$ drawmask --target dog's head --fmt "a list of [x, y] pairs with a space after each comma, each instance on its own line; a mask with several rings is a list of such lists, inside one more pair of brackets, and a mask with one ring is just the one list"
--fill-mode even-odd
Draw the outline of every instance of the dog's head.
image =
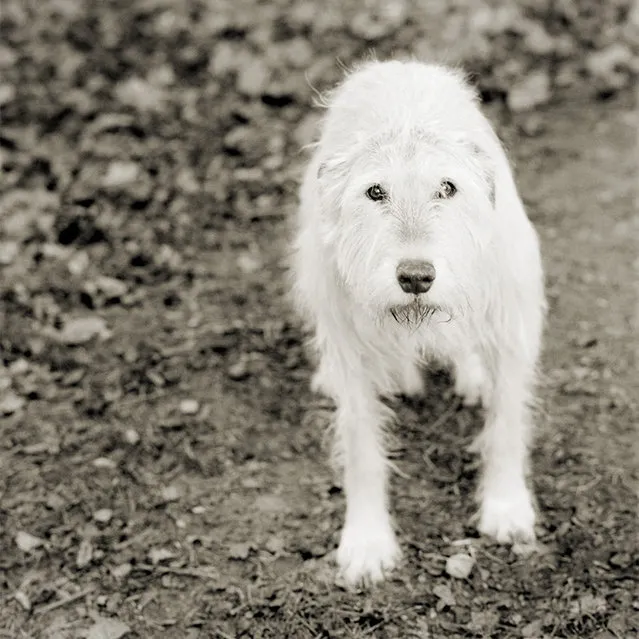
[[329, 157], [320, 166], [318, 174], [320, 192], [326, 217], [327, 239], [333, 248], [338, 270], [345, 284], [357, 301], [378, 314], [392, 314], [399, 322], [419, 322], [439, 309], [449, 315], [462, 314], [471, 302], [474, 291], [483, 286], [481, 262], [492, 236], [495, 196], [495, 187], [489, 159], [474, 143], [459, 138], [453, 139], [417, 130], [391, 131], [375, 136], [345, 155]]

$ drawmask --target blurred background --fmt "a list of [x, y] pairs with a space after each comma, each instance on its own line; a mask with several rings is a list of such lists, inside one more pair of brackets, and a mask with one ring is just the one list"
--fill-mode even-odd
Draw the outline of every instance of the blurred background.
[[[320, 1], [296, 0], [0, 0], [0, 637], [64, 639], [129, 638], [529, 637], [626, 638], [639, 632], [636, 545], [638, 348], [637, 79], [639, 72], [639, 3], [628, 0], [456, 0]], [[537, 445], [533, 463], [541, 513], [539, 555], [521, 559], [478, 538], [470, 522], [476, 465], [464, 448], [478, 424], [477, 414], [456, 408], [445, 373], [433, 371], [428, 399], [400, 403], [394, 500], [406, 564], [387, 584], [371, 593], [345, 593], [332, 583], [331, 553], [335, 547], [343, 505], [339, 480], [329, 469], [325, 434], [332, 406], [308, 391], [311, 368], [298, 322], [287, 301], [287, 241], [306, 144], [313, 140], [321, 113], [315, 99], [342, 78], [346, 67], [371, 56], [411, 56], [465, 67], [509, 150], [527, 208], [542, 237], [550, 304]], [[472, 555], [473, 571], [462, 581], [446, 573], [446, 557], [461, 552]]]

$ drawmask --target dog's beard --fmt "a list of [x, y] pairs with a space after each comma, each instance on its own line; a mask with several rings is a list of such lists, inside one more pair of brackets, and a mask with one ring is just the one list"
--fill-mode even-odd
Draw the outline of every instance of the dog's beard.
[[423, 324], [429, 322], [437, 314], [443, 312], [447, 314], [445, 321], [452, 319], [452, 315], [438, 305], [427, 304], [416, 297], [411, 303], [389, 307], [388, 311], [391, 317], [400, 325], [405, 326], [414, 330], [418, 328]]

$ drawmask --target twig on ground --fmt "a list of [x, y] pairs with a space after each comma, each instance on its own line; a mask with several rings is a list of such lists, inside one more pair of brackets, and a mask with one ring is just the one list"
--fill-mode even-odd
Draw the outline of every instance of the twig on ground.
[[75, 594], [60, 600], [51, 603], [36, 610], [35, 613], [39, 615], [46, 614], [52, 611], [83, 598], [94, 590], [94, 585], [84, 589]]
[[173, 568], [165, 566], [156, 566], [148, 564], [136, 564], [133, 568], [133, 570], [141, 570], [147, 572], [155, 572], [161, 574], [171, 574], [175, 575], [209, 580], [217, 578], [217, 575], [208, 574], [200, 571], [188, 569]]

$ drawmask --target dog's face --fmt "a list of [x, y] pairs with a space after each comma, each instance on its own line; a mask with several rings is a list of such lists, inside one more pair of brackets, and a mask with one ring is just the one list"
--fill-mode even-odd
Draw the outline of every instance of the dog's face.
[[318, 178], [326, 220], [327, 240], [333, 249], [338, 269], [345, 285], [357, 302], [378, 317], [393, 316], [398, 322], [415, 325], [440, 311], [446, 316], [462, 315], [477, 294], [487, 284], [481, 262], [492, 238], [495, 191], [490, 162], [478, 147], [463, 138], [446, 139], [416, 131], [407, 131], [379, 136], [341, 154], [327, 157], [320, 167]]

